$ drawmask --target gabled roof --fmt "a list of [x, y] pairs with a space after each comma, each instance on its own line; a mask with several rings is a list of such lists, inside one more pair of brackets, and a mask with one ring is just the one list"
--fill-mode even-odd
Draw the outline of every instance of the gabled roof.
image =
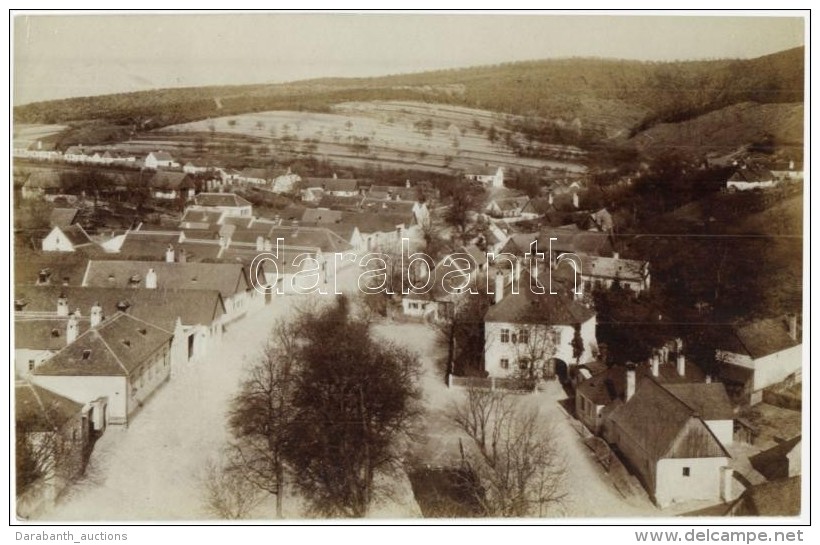
[[541, 324], [551, 326], [558, 326], [562, 325], [571, 326], [584, 323], [595, 316], [595, 312], [564, 294], [560, 289], [558, 294], [535, 294], [530, 286], [530, 276], [528, 272], [522, 272], [519, 283], [517, 294], [511, 293], [510, 284], [505, 288], [505, 294], [501, 301], [491, 306], [487, 311], [484, 317], [485, 322], [517, 323], [524, 324]]
[[324, 178], [304, 178], [302, 184], [303, 188], [321, 188], [327, 192], [353, 192], [358, 190], [358, 180], [354, 179]]
[[163, 232], [143, 231], [128, 231], [125, 236], [119, 252], [123, 257], [127, 256], [130, 259], [164, 260], [166, 252], [169, 246], [175, 247], [179, 241], [180, 237], [180, 232]]
[[[55, 312], [55, 316], [47, 317], [20, 318], [16, 316], [14, 323], [15, 349], [47, 350], [56, 351], [65, 347], [67, 342], [66, 337], [68, 321], [68, 317], [56, 317], [56, 297], [52, 302], [52, 311]], [[89, 321], [81, 319], [78, 323], [78, 330], [81, 334], [89, 328]]]
[[735, 171], [729, 179], [730, 182], [738, 182], [757, 183], [773, 181], [775, 180], [774, 174], [770, 171], [766, 169], [755, 167], [748, 167], [746, 168], [740, 168]]
[[512, 211], [520, 209], [523, 210], [525, 206], [530, 200], [527, 196], [521, 196], [519, 197], [511, 197], [492, 199], [488, 204], [488, 208], [494, 205], [502, 212]]
[[[97, 304], [101, 307], [105, 320], [123, 310], [117, 306], [125, 303], [126, 313], [172, 332], [179, 317], [183, 325], [209, 325], [225, 312], [223, 300], [219, 291], [200, 289], [144, 289], [95, 287], [29, 286], [15, 286], [15, 298], [26, 302], [22, 312], [22, 317], [15, 317], [15, 329], [18, 323], [27, 327], [29, 322], [34, 323], [37, 319], [25, 317], [27, 313], [43, 314], [56, 312], [56, 300], [61, 295], [65, 295], [70, 310], [80, 309], [81, 315], [85, 317], [90, 316], [92, 306]], [[62, 348], [65, 344], [66, 318], [49, 317], [46, 321], [62, 321], [57, 349]], [[79, 324], [81, 333], [88, 328], [88, 320], [80, 320]]]
[[799, 516], [801, 512], [801, 476], [798, 475], [790, 478], [754, 485], [746, 489], [731, 508], [730, 515], [735, 516]]
[[179, 223], [190, 223], [213, 224], [219, 223], [224, 213], [224, 212], [216, 210], [195, 208], [193, 207], [187, 207]]
[[59, 227], [64, 228], [73, 224], [78, 214], [79, 210], [76, 208], [55, 208], [51, 211], [50, 218], [50, 227]]
[[[648, 262], [642, 261], [611, 257], [589, 256], [585, 254], [580, 255], [583, 276], [592, 276], [600, 278], [617, 279], [621, 280], [638, 281], [644, 279], [644, 272], [648, 270]], [[558, 269], [563, 269], [570, 270], [568, 268], [560, 267]]]
[[18, 431], [33, 432], [47, 432], [54, 431], [79, 414], [83, 409], [83, 405], [37, 385], [22, 381], [15, 384], [15, 420], [17, 424]]
[[329, 253], [342, 252], [350, 249], [350, 244], [330, 230], [323, 227], [285, 226], [275, 226], [270, 230], [269, 237], [275, 246], [277, 238], [283, 239], [282, 247], [294, 247], [312, 249], [318, 249], [325, 253]]
[[787, 319], [783, 318], [768, 318], [740, 325], [734, 326], [729, 333], [719, 343], [718, 347], [735, 353], [746, 354], [755, 359], [761, 358], [799, 345], [800, 341], [790, 338]]
[[38, 367], [33, 370], [33, 374], [51, 376], [129, 376], [139, 368], [150, 356], [164, 345], [171, 343], [172, 333], [141, 320], [123, 313], [119, 313], [95, 328], [89, 330], [78, 337], [76, 341], [64, 348]]
[[104, 261], [90, 260], [85, 279], [84, 286], [97, 287], [136, 287], [144, 289], [146, 273], [152, 268], [157, 275], [157, 289], [179, 289], [218, 290], [224, 299], [249, 289], [242, 265], [222, 263], [172, 263], [149, 261]]
[[616, 407], [607, 418], [617, 426], [622, 440], [628, 440], [636, 445], [651, 462], [666, 458], [691, 458], [730, 457], [725, 449], [694, 410], [652, 378], [646, 378], [637, 385], [636, 391], [630, 400]]
[[71, 243], [74, 247], [78, 247], [94, 243], [82, 227], [80, 224], [74, 224], [66, 227], [54, 227], [54, 229], [59, 229], [63, 234]]
[[247, 229], [251, 227], [255, 220], [253, 217], [245, 217], [229, 216], [225, 216], [222, 220], [221, 225], [231, 225], [236, 226], [237, 230], [242, 229]]
[[664, 384], [663, 387], [692, 409], [699, 416], [704, 420], [732, 420], [734, 416], [733, 409], [724, 385], [717, 382], [711, 383], [676, 383]]
[[797, 435], [749, 458], [749, 461], [754, 468], [768, 479], [772, 480], [789, 477], [788, 456], [794, 449], [800, 449], [802, 444], [802, 435]]
[[320, 208], [306, 208], [303, 213], [301, 220], [302, 224], [308, 225], [331, 224], [340, 222], [343, 217], [342, 211], [332, 210]]
[[150, 152], [147, 156], [152, 156], [155, 160], [160, 161], [173, 161], [173, 157], [168, 152], [162, 151], [158, 151], [154, 152]]
[[242, 207], [251, 206], [251, 203], [242, 197], [232, 193], [200, 193], [194, 196], [194, 201], [197, 206], [211, 206], [215, 207], [219, 206], [226, 207]]
[[[623, 365], [614, 365], [600, 372], [595, 374], [578, 385], [576, 391], [597, 405], [608, 405], [615, 401], [624, 399], [626, 390], [626, 376], [627, 368]], [[726, 408], [724, 402], [725, 390], [722, 384], [716, 382], [714, 386], [704, 383], [705, 375], [696, 365], [687, 360], [685, 364], [684, 377], [678, 374], [676, 364], [667, 362], [658, 365], [658, 376], [654, 379], [667, 386], [690, 383], [695, 387], [694, 391], [708, 392], [709, 398], [710, 414], [719, 412]], [[643, 362], [635, 366], [636, 378], [638, 382], [651, 375], [651, 367]], [[731, 418], [731, 405], [729, 405], [728, 418]], [[688, 395], [685, 391], [682, 395], [688, 399]], [[723, 390], [723, 395], [719, 394], [718, 390]], [[710, 406], [714, 403], [714, 409]], [[728, 404], [728, 397], [725, 401]]]
[[186, 189], [196, 187], [189, 173], [169, 171], [158, 171], [149, 181], [150, 188], [157, 189], [173, 190]]
[[376, 211], [379, 213], [385, 213], [402, 214], [411, 220], [414, 216], [414, 210], [417, 202], [412, 201], [389, 201], [377, 200], [369, 198], [365, 198], [361, 203], [361, 207], [363, 211]]
[[328, 193], [323, 193], [318, 203], [319, 207], [331, 209], [348, 210], [355, 210], [359, 208], [364, 198], [358, 195], [350, 196], [335, 196]]
[[413, 201], [418, 201], [421, 191], [423, 195], [423, 190], [417, 187], [395, 186], [390, 186], [372, 185], [367, 193], [367, 197], [371, 199], [388, 200]]
[[24, 256], [17, 256], [14, 260], [14, 284], [35, 284], [39, 282], [39, 278], [41, 271], [51, 285], [57, 285], [80, 285], [82, 281], [89, 259], [80, 253], [37, 252], [39, 253], [28, 253]]

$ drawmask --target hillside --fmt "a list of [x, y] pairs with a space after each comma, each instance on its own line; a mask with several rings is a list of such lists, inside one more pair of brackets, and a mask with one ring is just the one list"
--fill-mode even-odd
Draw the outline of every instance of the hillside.
[[[78, 125], [85, 121], [102, 119], [127, 133], [216, 117], [277, 110], [328, 112], [333, 104], [379, 100], [409, 100], [454, 105], [535, 118], [516, 127], [535, 140], [574, 144], [632, 135], [663, 122], [679, 122], [735, 104], [747, 102], [764, 103], [798, 103], [803, 101], [803, 47], [749, 60], [686, 61], [665, 63], [594, 59], [565, 59], [521, 62], [491, 66], [373, 78], [312, 80], [289, 84], [232, 86], [171, 89], [44, 102], [15, 107], [14, 112], [16, 122]], [[73, 143], [65, 134], [61, 146]]]
[[700, 153], [727, 153], [747, 144], [769, 142], [781, 149], [790, 148], [797, 150], [792, 156], [801, 156], [803, 145], [803, 132], [804, 110], [803, 103], [760, 104], [745, 102], [724, 108], [678, 123], [661, 123], [637, 134], [631, 141], [639, 150], [650, 153], [656, 153], [672, 149], [685, 153], [693, 147]]

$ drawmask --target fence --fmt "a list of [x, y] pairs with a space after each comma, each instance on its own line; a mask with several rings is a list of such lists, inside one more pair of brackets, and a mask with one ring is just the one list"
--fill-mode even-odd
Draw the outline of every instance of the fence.
[[460, 377], [452, 375], [448, 375], [448, 387], [487, 389], [488, 390], [505, 390], [526, 393], [534, 393], [536, 390], [536, 382], [532, 380], [512, 378], [499, 378], [491, 377], [487, 378], [475, 377]]

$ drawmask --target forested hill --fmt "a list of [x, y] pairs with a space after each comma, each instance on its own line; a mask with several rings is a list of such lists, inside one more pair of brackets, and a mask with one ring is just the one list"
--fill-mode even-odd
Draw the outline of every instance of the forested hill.
[[678, 122], [737, 103], [794, 103], [803, 101], [804, 75], [804, 51], [802, 47], [748, 60], [649, 62], [579, 58], [520, 62], [499, 65], [372, 78], [322, 79], [285, 84], [253, 85], [167, 89], [33, 103], [14, 108], [15, 122], [66, 123], [95, 119], [139, 129], [154, 128], [211, 117], [278, 109], [323, 111], [340, 102], [395, 99], [428, 101], [480, 108], [502, 113], [527, 115], [544, 122], [574, 125], [599, 137], [628, 136], [662, 122]]

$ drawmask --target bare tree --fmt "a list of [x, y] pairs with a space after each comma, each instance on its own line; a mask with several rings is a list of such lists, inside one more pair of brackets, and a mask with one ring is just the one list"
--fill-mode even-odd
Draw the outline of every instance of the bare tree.
[[554, 431], [541, 418], [537, 407], [526, 408], [511, 395], [503, 392], [468, 388], [466, 399], [454, 405], [452, 411], [452, 420], [471, 440], [473, 448], [463, 449], [462, 454], [465, 465], [475, 480], [472, 490], [486, 516], [506, 517], [544, 516], [553, 507], [562, 505], [566, 497], [563, 478], [565, 466]]
[[516, 333], [513, 345], [516, 355], [516, 361], [519, 367], [518, 372], [519, 377], [531, 381], [551, 377], [550, 361], [556, 352], [556, 348], [558, 332], [555, 328], [539, 324], [522, 324]]
[[229, 418], [229, 426], [234, 438], [231, 444], [230, 458], [236, 471], [259, 489], [276, 496], [276, 515], [282, 517], [282, 492], [285, 481], [285, 464], [283, 456], [283, 446], [287, 438], [287, 430], [293, 416], [291, 401], [296, 363], [296, 344], [298, 340], [298, 322], [279, 321], [274, 327], [268, 341], [258, 359], [252, 367], [234, 399]]
[[212, 459], [208, 460], [200, 477], [201, 484], [203, 488], [205, 509], [211, 514], [220, 519], [246, 519], [261, 502], [264, 497], [259, 488], [254, 483], [250, 481], [238, 466], [231, 460], [221, 457], [216, 460]]

